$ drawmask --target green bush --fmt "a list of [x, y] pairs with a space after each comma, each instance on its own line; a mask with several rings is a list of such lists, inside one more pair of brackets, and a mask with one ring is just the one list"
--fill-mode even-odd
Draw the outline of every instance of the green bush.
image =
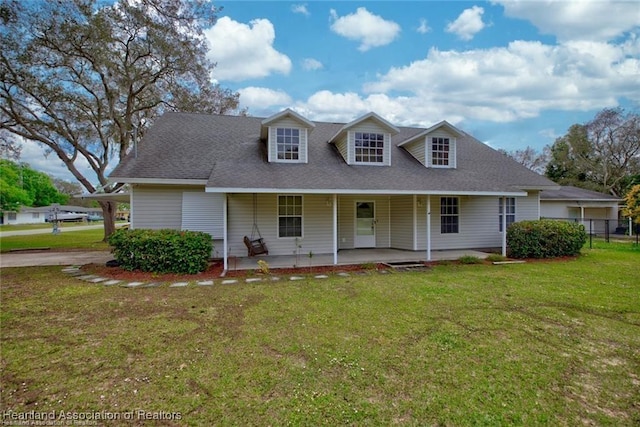
[[206, 269], [213, 249], [211, 236], [205, 232], [185, 231], [166, 229], [157, 230], [141, 229], [119, 229], [109, 237], [109, 244], [113, 246], [113, 255], [123, 269], [159, 273], [168, 273], [195, 274]]
[[507, 230], [507, 244], [512, 258], [548, 258], [579, 255], [581, 249], [588, 239], [584, 226], [578, 223], [553, 220], [534, 220], [532, 221], [523, 221], [512, 224]]

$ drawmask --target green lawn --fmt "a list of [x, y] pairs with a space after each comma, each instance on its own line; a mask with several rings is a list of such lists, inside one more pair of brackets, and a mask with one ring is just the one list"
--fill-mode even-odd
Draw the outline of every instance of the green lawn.
[[1, 237], [0, 242], [0, 251], [5, 252], [12, 250], [40, 248], [50, 248], [56, 250], [84, 249], [91, 250], [109, 250], [110, 246], [105, 242], [101, 241], [104, 237], [104, 230], [101, 228], [86, 230], [72, 230], [65, 229], [60, 233], [55, 235], [51, 233], [28, 235]]
[[59, 267], [2, 269], [0, 411], [111, 411], [121, 418], [128, 411], [179, 413], [180, 421], [142, 421], [135, 412], [136, 425], [491, 425], [638, 425], [640, 421], [640, 252], [626, 244], [588, 250], [577, 260], [506, 265], [443, 265], [426, 272], [332, 276], [328, 279], [228, 285], [205, 287], [130, 289], [89, 284], [62, 274]]

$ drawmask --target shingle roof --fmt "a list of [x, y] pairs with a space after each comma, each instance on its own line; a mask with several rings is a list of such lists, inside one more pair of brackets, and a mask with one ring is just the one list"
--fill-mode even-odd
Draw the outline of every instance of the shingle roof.
[[527, 189], [557, 188], [556, 184], [544, 177], [535, 173], [465, 133], [457, 139], [457, 169], [426, 168], [408, 152], [397, 145], [425, 129], [399, 126], [400, 133], [392, 137], [391, 166], [348, 165], [333, 144], [327, 143], [345, 124], [338, 123], [314, 122], [316, 126], [308, 135], [308, 164], [267, 163], [266, 143], [260, 139], [262, 118], [184, 113], [167, 113], [156, 120], [139, 146], [137, 158], [130, 152], [109, 176], [115, 182], [150, 182], [186, 180], [206, 181], [207, 188], [218, 188], [228, 191], [293, 190], [388, 193], [403, 192], [427, 193], [450, 192], [464, 193], [491, 192], [517, 192]]
[[550, 200], [593, 201], [620, 201], [621, 199], [615, 196], [571, 186], [563, 186], [556, 190], [545, 190], [540, 193], [540, 200]]

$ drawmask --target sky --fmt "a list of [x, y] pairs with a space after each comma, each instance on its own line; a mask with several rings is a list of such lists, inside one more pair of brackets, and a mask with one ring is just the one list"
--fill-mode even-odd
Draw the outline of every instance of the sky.
[[[587, 122], [604, 108], [621, 106], [628, 111], [640, 112], [640, 4], [636, 1], [501, 0], [491, 1], [316, 1], [296, 2], [272, 1], [222, 1], [215, 3], [222, 8], [216, 24], [204, 32], [210, 45], [210, 59], [217, 63], [211, 77], [221, 85], [240, 93], [240, 103], [252, 116], [267, 117], [289, 107], [313, 121], [347, 122], [372, 111], [396, 125], [426, 127], [445, 120], [494, 148], [510, 151], [532, 147], [539, 151], [566, 133], [571, 124]], [[24, 148], [21, 160], [58, 177], [70, 177], [51, 157], [44, 162], [34, 145]]]

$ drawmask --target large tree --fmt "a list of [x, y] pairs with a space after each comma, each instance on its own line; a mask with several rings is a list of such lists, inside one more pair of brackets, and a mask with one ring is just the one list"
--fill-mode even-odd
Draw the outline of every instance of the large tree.
[[615, 109], [604, 109], [597, 114], [594, 119], [583, 125], [573, 125], [565, 136], [558, 138], [551, 148], [551, 160], [547, 166], [546, 175], [551, 179], [559, 183], [576, 185], [587, 188], [594, 188], [618, 196], [624, 195], [634, 176], [640, 173], [640, 115], [626, 112], [622, 108]]
[[[209, 0], [121, 0], [109, 3], [97, 0], [80, 0], [20, 2], [16, 0], [0, 0], [0, 45], [0, 131], [4, 130], [31, 143], [37, 143], [56, 155], [89, 193], [118, 191], [121, 185], [108, 182], [107, 175], [110, 168], [131, 149], [135, 138], [141, 139], [152, 120], [167, 110], [190, 111], [208, 113], [234, 113], [238, 106], [238, 95], [211, 82], [213, 65], [207, 58], [209, 47], [203, 34], [203, 29], [214, 24], [217, 11]], [[105, 220], [105, 238], [113, 232], [117, 202], [100, 201]]]
[[501, 152], [527, 168], [539, 174], [544, 174], [548, 162], [549, 152], [549, 147], [545, 147], [542, 153], [537, 152], [533, 147], [527, 146], [525, 149], [508, 151], [503, 149], [499, 150]]
[[44, 173], [32, 169], [29, 165], [24, 163], [20, 164], [4, 159], [0, 159], [0, 207], [4, 210], [18, 210], [22, 205], [31, 207], [48, 206], [54, 203], [59, 203], [63, 204], [67, 202], [69, 196], [59, 192], [53, 183], [51, 177]]

